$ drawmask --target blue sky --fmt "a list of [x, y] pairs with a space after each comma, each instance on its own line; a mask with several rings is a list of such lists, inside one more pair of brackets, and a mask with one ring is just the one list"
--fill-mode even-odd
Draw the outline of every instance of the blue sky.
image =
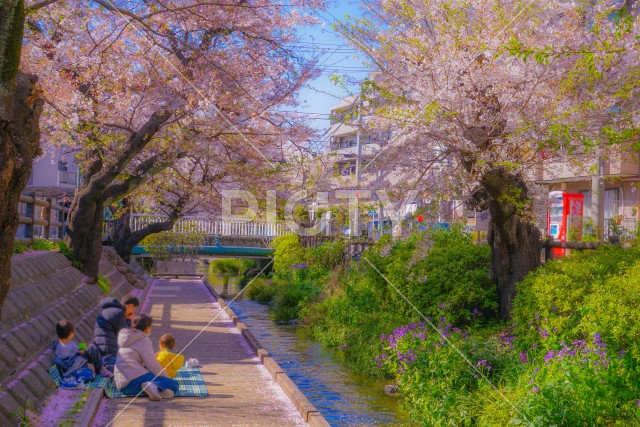
[[[331, 107], [338, 104], [340, 99], [348, 94], [341, 88], [336, 86], [330, 81], [330, 77], [335, 74], [354, 78], [363, 79], [368, 75], [367, 69], [359, 58], [356, 50], [351, 46], [337, 33], [333, 30], [332, 25], [336, 20], [344, 20], [346, 15], [353, 17], [361, 17], [358, 0], [339, 0], [328, 7], [326, 11], [316, 13], [322, 23], [312, 27], [299, 27], [300, 42], [299, 51], [308, 56], [319, 55], [318, 67], [322, 69], [322, 75], [307, 85], [299, 94], [300, 106], [295, 110], [309, 115], [310, 124], [315, 128], [323, 132], [329, 127], [328, 114]], [[316, 141], [316, 147], [323, 141]]]

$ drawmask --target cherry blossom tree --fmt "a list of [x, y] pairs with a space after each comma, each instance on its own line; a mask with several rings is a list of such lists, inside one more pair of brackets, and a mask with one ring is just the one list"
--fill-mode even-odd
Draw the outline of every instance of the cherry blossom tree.
[[[260, 159], [249, 159], [242, 157], [241, 144], [224, 144], [224, 139], [219, 136], [217, 150], [210, 144], [205, 152], [198, 153], [193, 152], [152, 178], [144, 185], [138, 188], [117, 204], [117, 218], [110, 222], [110, 233], [109, 238], [121, 257], [129, 263], [132, 249], [147, 236], [156, 233], [170, 230], [178, 220], [186, 216], [220, 217], [222, 201], [221, 192], [225, 190], [246, 190], [257, 196], [287, 184], [288, 176], [286, 169], [280, 166], [276, 168]], [[164, 218], [135, 231], [130, 230], [129, 219], [132, 212], [145, 213], [164, 214]]]
[[371, 99], [371, 114], [377, 115], [377, 127], [395, 129], [393, 141], [374, 163], [386, 169], [393, 163], [412, 167], [413, 171], [404, 182], [419, 186], [427, 171], [437, 169], [443, 178], [429, 181], [439, 185], [438, 192], [464, 192], [472, 207], [489, 209], [491, 216], [489, 243], [492, 250], [492, 271], [499, 291], [501, 315], [508, 316], [515, 291], [515, 284], [540, 263], [541, 235], [534, 223], [530, 182], [542, 159], [541, 154], [578, 150], [584, 154], [593, 154], [597, 148], [605, 154], [625, 144], [638, 144], [638, 88], [640, 65], [638, 42], [638, 15], [634, 2], [595, 0], [570, 2], [559, 0], [541, 2], [466, 0], [452, 1], [380, 0], [364, 5], [369, 10], [366, 18], [341, 24], [340, 29], [381, 74], [373, 83], [377, 95]]
[[[323, 6], [319, 0], [294, 0], [285, 4], [268, 0], [251, 2], [230, 0], [212, 3], [169, 1], [124, 2], [117, 0], [68, 1], [45, 0], [25, 6], [23, 1], [3, 2], [1, 25], [2, 80], [0, 90], [3, 158], [1, 190], [7, 202], [0, 211], [0, 223], [3, 227], [1, 270], [8, 270], [13, 239], [17, 225], [17, 201], [29, 175], [33, 157], [40, 153], [38, 120], [44, 99], [43, 142], [74, 147], [83, 170], [83, 184], [75, 196], [69, 217], [68, 242], [89, 276], [96, 277], [101, 248], [103, 208], [124, 197], [153, 177], [195, 151], [199, 152], [224, 135], [226, 146], [236, 145], [241, 158], [274, 163], [279, 157], [276, 139], [253, 138], [266, 133], [284, 138], [303, 135], [303, 130], [294, 131], [298, 123], [277, 112], [278, 107], [295, 105], [294, 94], [314, 73], [313, 62], [297, 56], [288, 46], [295, 42], [295, 25], [311, 22], [304, 11]], [[8, 274], [3, 274], [0, 284], [0, 304], [8, 291]], [[39, 77], [38, 91], [33, 88], [36, 77], [17, 77], [19, 68]]]

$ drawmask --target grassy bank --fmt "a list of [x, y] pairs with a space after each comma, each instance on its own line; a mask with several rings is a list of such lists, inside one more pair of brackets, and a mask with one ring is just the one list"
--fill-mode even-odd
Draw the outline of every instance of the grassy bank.
[[273, 275], [249, 289], [251, 298], [273, 302], [279, 320], [299, 318], [316, 339], [327, 345], [344, 348], [351, 366], [360, 373], [388, 378], [397, 383], [404, 403], [413, 420], [427, 426], [464, 425], [492, 426], [497, 425], [640, 425], [640, 386], [637, 381], [640, 370], [640, 250], [636, 247], [626, 248], [606, 246], [545, 264], [519, 284], [511, 321], [497, 320], [497, 296], [491, 280], [489, 248], [472, 244], [470, 237], [460, 231], [430, 231], [397, 243], [385, 239], [364, 254], [360, 263], [343, 268], [341, 262], [324, 262], [339, 251], [339, 245], [303, 250], [294, 236], [285, 236], [276, 242], [276, 267]]

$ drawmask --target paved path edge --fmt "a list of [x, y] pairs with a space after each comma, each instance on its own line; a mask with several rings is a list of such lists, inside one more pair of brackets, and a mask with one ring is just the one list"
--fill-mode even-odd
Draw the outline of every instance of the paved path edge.
[[283, 391], [295, 406], [306, 423], [313, 427], [330, 427], [330, 425], [322, 415], [298, 388], [285, 372], [270, 355], [246, 326], [233, 311], [222, 297], [220, 297], [211, 285], [206, 278], [202, 278], [206, 288], [210, 291], [221, 307], [231, 319], [236, 327], [238, 329], [258, 358], [268, 371], [276, 383]]
[[96, 388], [91, 390], [89, 395], [87, 399], [77, 420], [74, 425], [76, 427], [90, 427], [92, 424], [101, 402], [103, 398], [103, 388]]

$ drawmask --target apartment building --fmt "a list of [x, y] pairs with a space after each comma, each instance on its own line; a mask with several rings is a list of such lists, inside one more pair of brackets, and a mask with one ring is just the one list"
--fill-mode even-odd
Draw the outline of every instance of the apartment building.
[[[614, 221], [629, 232], [635, 231], [638, 225], [640, 201], [640, 170], [639, 153], [632, 151], [625, 151], [604, 158], [603, 174], [604, 178], [604, 213], [605, 237], [609, 234], [610, 219]], [[595, 172], [595, 166], [598, 160], [593, 156], [576, 155], [572, 160], [567, 156], [558, 156], [543, 162], [536, 175], [536, 182], [546, 186], [549, 192], [554, 191], [584, 194], [584, 218], [592, 218], [585, 224], [593, 223], [597, 213], [593, 211], [592, 178]]]
[[53, 148], [48, 150], [34, 161], [32, 172], [25, 191], [30, 194], [35, 192], [37, 195], [58, 196], [65, 194], [72, 195], [80, 184], [80, 178], [79, 169], [74, 160], [74, 152], [64, 148]]
[[[16, 235], [17, 239], [44, 238], [62, 238], [63, 229], [67, 214], [63, 212], [47, 209], [46, 205], [68, 206], [81, 182], [80, 171], [74, 160], [74, 153], [67, 149], [61, 148], [51, 148], [34, 161], [31, 175], [24, 190], [22, 195], [35, 199], [31, 202], [21, 201], [18, 206], [20, 222]], [[48, 231], [45, 224], [49, 221], [60, 223], [61, 227], [53, 227]], [[62, 197], [67, 194], [67, 198]]]
[[[330, 128], [328, 132], [330, 138], [328, 155], [333, 165], [333, 175], [338, 177], [355, 179], [356, 169], [356, 163], [358, 155], [358, 136], [360, 140], [360, 167], [362, 168], [375, 157], [378, 152], [391, 140], [391, 132], [384, 133], [371, 131], [369, 125], [372, 117], [364, 112], [361, 117], [356, 117], [359, 113], [359, 101], [357, 97], [351, 96], [344, 99], [330, 110]], [[372, 170], [361, 174], [361, 182], [368, 182], [379, 176], [380, 170]]]

